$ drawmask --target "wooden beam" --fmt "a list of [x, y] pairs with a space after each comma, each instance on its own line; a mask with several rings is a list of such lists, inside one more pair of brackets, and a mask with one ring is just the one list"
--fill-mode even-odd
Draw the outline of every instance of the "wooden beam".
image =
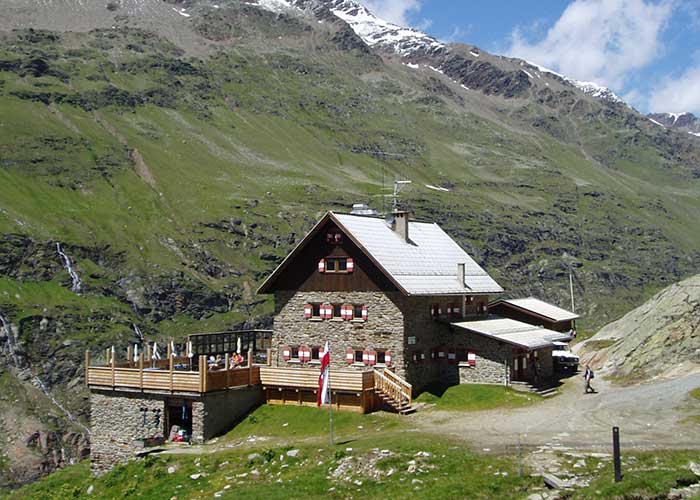
[[225, 370], [226, 374], [225, 383], [226, 388], [228, 389], [230, 385], [230, 354], [227, 352], [225, 355]]
[[271, 355], [272, 350], [269, 347], [266, 352], [266, 356], [267, 366], [272, 366], [272, 362]]
[[85, 381], [86, 385], [89, 385], [90, 381], [89, 382], [89, 377], [90, 357], [90, 351], [86, 349], [85, 354]]
[[171, 356], [169, 356], [169, 385], [171, 393], [173, 392], [173, 383], [174, 363], [174, 358], [171, 354]]
[[249, 349], [247, 354], [248, 360], [248, 385], [251, 386], [253, 385], [253, 354], [252, 349]]
[[143, 350], [139, 355], [139, 365], [140, 389], [143, 390], [144, 367], [144, 355]]
[[133, 348], [131, 344], [130, 343], [127, 349], [127, 356], [128, 366], [131, 367], [133, 366]]
[[116, 373], [115, 374], [116, 368], [116, 351], [113, 356], [111, 351], [115, 348], [113, 346], [112, 349], [108, 352], [110, 352], [111, 360], [110, 359], [111, 369], [112, 385], [113, 389], [115, 387]]

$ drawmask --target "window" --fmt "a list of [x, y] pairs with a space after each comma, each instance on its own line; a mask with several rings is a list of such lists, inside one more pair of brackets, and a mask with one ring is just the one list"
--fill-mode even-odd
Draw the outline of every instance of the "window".
[[330, 258], [326, 260], [326, 267], [325, 269], [326, 273], [344, 273], [348, 271], [348, 258]]
[[413, 354], [412, 358], [415, 363], [420, 364], [425, 359], [425, 355], [420, 351], [415, 351]]
[[334, 244], [341, 244], [343, 240], [343, 238], [342, 233], [341, 233], [337, 231], [331, 231], [327, 233], [326, 238], [327, 243]]
[[321, 316], [321, 304], [317, 303], [316, 304], [312, 304], [312, 317], [316, 318], [320, 318]]
[[440, 317], [440, 305], [438, 304], [432, 304], [430, 307], [430, 313], [431, 317], [436, 318]]
[[457, 356], [457, 361], [460, 362], [467, 362], [468, 358], [467, 357], [467, 351], [462, 349], [458, 349], [456, 354]]
[[332, 305], [333, 311], [333, 318], [341, 318], [342, 316], [342, 304], [334, 304]]
[[360, 305], [357, 304], [353, 305], [353, 319], [362, 319], [363, 315], [363, 305], [359, 304]]
[[381, 350], [377, 350], [376, 353], [376, 363], [379, 364], [386, 364], [386, 351]]
[[449, 316], [452, 317], [460, 317], [462, 316], [461, 311], [461, 305], [457, 303], [452, 303], [447, 305], [447, 311]]
[[295, 359], [298, 360], [299, 358], [299, 347], [297, 346], [293, 347], [291, 347], [291, 359]]
[[355, 363], [363, 363], [363, 350], [355, 350], [354, 353], [354, 359]]
[[320, 358], [320, 347], [312, 347], [311, 350], [311, 360], [316, 360], [317, 362]]

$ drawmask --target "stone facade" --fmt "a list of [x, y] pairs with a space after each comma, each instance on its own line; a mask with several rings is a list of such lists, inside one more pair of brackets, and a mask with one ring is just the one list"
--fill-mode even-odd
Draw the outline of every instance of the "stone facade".
[[[274, 324], [273, 350], [271, 354], [273, 365], [283, 367], [303, 367], [297, 362], [284, 360], [281, 350], [283, 346], [303, 346], [316, 347], [323, 346], [326, 340], [331, 341], [331, 366], [335, 369], [349, 369], [346, 359], [346, 349], [350, 348], [359, 350], [372, 349], [390, 350], [392, 354], [392, 364], [400, 376], [404, 376], [404, 337], [403, 316], [399, 307], [402, 296], [397, 292], [280, 292], [275, 293], [276, 314]], [[366, 304], [369, 309], [367, 321], [346, 321], [338, 319], [322, 320], [304, 318], [304, 306], [309, 303], [352, 304]], [[360, 363], [355, 363], [349, 368], [365, 370], [370, 368]], [[319, 368], [317, 364], [306, 363], [305, 367]]]
[[133, 458], [136, 450], [135, 441], [155, 437], [163, 437], [165, 433], [165, 401], [163, 396], [124, 392], [105, 392], [93, 390], [90, 395], [91, 411], [90, 421], [91, 433], [91, 459], [94, 472], [100, 474], [106, 472], [116, 465]]
[[[264, 402], [264, 395], [261, 387], [252, 387], [250, 388], [241, 388], [206, 394], [203, 398], [203, 410], [202, 415], [203, 429], [202, 436], [204, 440], [208, 440], [229, 430], [252, 410]], [[198, 420], [193, 417], [193, 422]]]
[[134, 458], [136, 452], [144, 446], [139, 441], [151, 438], [168, 438], [167, 419], [168, 401], [175, 400], [180, 401], [187, 400], [192, 406], [192, 442], [201, 443], [227, 431], [253, 409], [263, 402], [264, 398], [261, 387], [252, 387], [204, 394], [200, 397], [163, 394], [146, 394], [134, 392], [92, 390], [90, 395], [91, 409], [91, 456], [93, 471], [98, 474], [106, 472], [116, 465]]

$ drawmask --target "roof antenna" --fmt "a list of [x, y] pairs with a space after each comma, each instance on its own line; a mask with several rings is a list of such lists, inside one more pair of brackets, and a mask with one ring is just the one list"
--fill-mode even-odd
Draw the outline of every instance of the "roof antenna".
[[396, 212], [398, 209], [398, 198], [399, 194], [404, 186], [413, 183], [409, 180], [396, 180], [394, 183], [394, 187], [392, 207], [392, 212]]

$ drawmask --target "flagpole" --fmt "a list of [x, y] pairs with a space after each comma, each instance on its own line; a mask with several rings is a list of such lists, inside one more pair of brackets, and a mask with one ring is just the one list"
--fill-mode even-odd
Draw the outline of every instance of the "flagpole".
[[[333, 405], [332, 400], [331, 371], [330, 355], [329, 356], [328, 383], [329, 401], [330, 426], [330, 444], [332, 448], [334, 444], [334, 432], [333, 411], [332, 407]], [[328, 341], [328, 349], [329, 353], [331, 352], [331, 348], [330, 341]]]

